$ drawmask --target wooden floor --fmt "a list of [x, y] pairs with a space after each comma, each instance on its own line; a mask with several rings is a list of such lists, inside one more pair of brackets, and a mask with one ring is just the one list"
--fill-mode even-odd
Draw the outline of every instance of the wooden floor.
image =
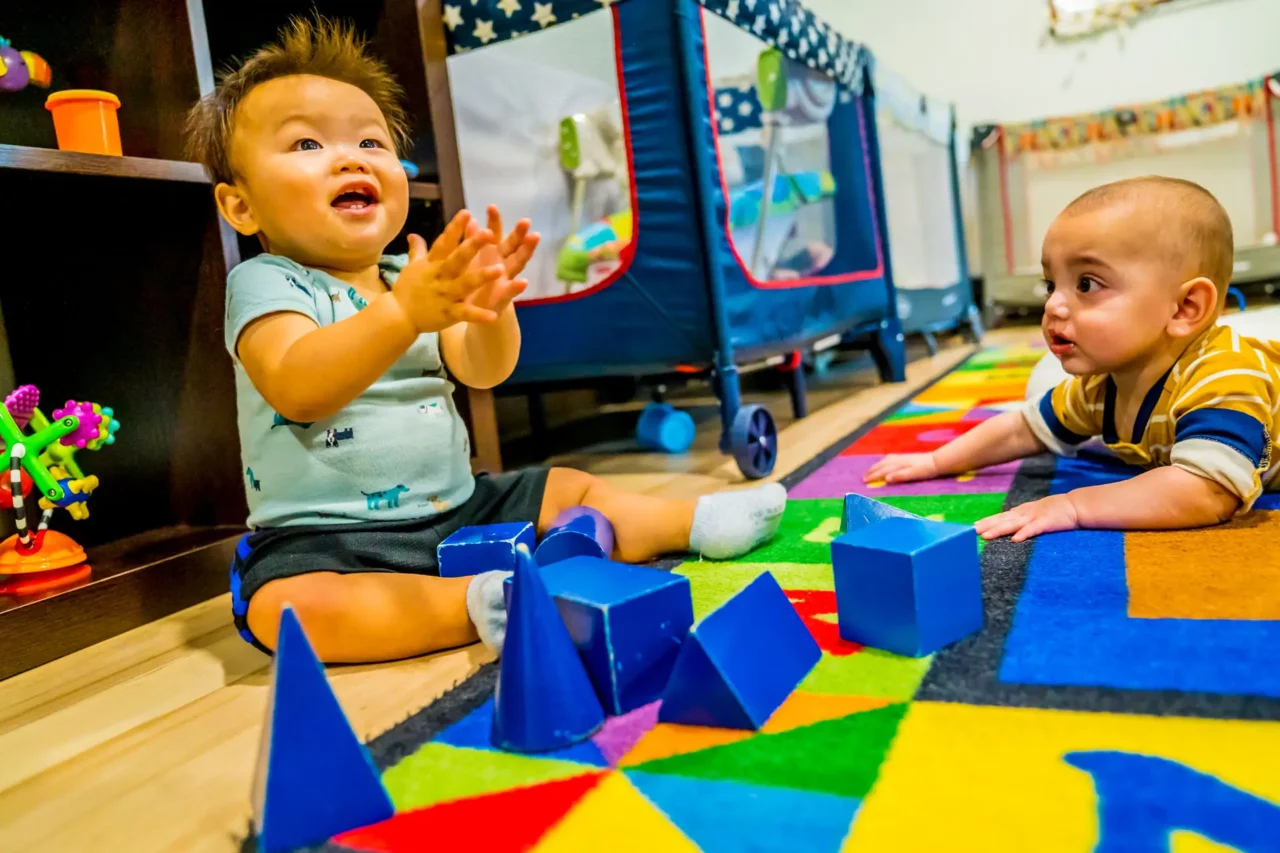
[[[269, 659], [243, 642], [231, 626], [229, 596], [225, 595], [0, 683], [0, 851], [52, 853], [87, 851], [233, 851], [248, 827], [251, 778], [267, 696]], [[911, 363], [906, 384], [882, 385], [860, 372], [827, 380], [813, 391], [810, 417], [792, 424], [785, 419], [785, 395], [770, 406], [779, 419], [781, 451], [774, 478], [782, 476], [960, 361], [973, 349], [957, 340], [936, 356]], [[488, 658], [480, 646], [392, 664], [330, 668], [330, 679], [356, 731], [366, 739], [391, 727], [469, 675]], [[577, 453], [552, 460], [590, 470], [635, 490], [677, 498], [744, 485], [734, 463], [715, 452], [715, 422], [708, 417], [700, 426], [695, 452], [679, 458], [630, 453]], [[989, 334], [987, 345], [1030, 340], [1039, 333], [1024, 329]]]

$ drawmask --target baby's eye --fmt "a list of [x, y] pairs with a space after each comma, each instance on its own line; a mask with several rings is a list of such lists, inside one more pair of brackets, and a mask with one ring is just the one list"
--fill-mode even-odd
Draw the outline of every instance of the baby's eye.
[[303, 138], [294, 143], [292, 150], [301, 151], [320, 150], [321, 146], [316, 140], [309, 138]]
[[1078, 290], [1082, 293], [1096, 292], [1101, 286], [1096, 280], [1089, 276], [1082, 276], [1079, 281], [1078, 286]]
[[364, 148], [382, 148], [384, 147], [381, 142], [375, 139], [368, 138], [361, 141], [359, 147]]
[[1046, 279], [1042, 281], [1046, 296], [1053, 295], [1055, 288], [1054, 282], [1050, 281]]

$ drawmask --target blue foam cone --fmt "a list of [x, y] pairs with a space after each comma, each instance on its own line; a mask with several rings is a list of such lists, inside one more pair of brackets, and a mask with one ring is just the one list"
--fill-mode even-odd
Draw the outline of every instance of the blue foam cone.
[[517, 546], [517, 559], [508, 611], [508, 622], [496, 691], [491, 743], [501, 749], [525, 753], [549, 751], [566, 747], [591, 736], [604, 723], [605, 714], [574, 643], [526, 545]]
[[273, 853], [321, 843], [333, 835], [385, 820], [394, 815], [394, 807], [380, 779], [379, 772], [348, 721], [292, 608], [286, 607], [282, 614], [267, 713], [253, 786], [253, 804], [259, 851]]

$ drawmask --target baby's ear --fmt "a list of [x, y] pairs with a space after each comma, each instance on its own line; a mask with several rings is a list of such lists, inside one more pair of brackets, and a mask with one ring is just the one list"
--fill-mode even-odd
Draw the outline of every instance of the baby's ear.
[[220, 213], [227, 222], [239, 233], [246, 236], [251, 236], [259, 232], [260, 228], [245, 197], [237, 186], [223, 182], [217, 185], [214, 190], [216, 203]]
[[1179, 300], [1174, 314], [1170, 321], [1169, 333], [1177, 337], [1187, 337], [1195, 334], [1217, 315], [1219, 303], [1218, 290], [1212, 281], [1205, 277], [1198, 277], [1184, 283], [1178, 290]]

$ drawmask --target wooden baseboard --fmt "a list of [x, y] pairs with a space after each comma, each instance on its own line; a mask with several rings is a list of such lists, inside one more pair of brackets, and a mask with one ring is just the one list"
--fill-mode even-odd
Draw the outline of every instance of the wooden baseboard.
[[71, 587], [32, 596], [0, 596], [0, 679], [5, 679], [228, 591], [229, 568], [237, 540], [246, 531], [236, 527], [180, 527], [154, 530], [88, 550], [91, 577]]

